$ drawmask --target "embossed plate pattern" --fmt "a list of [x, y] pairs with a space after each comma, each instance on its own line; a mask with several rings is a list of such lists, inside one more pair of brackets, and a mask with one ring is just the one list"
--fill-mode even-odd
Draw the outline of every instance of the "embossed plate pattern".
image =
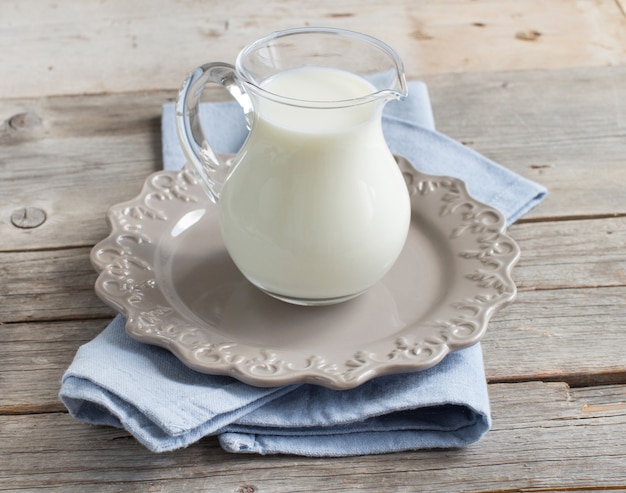
[[494, 312], [513, 300], [517, 291], [509, 273], [520, 255], [518, 246], [506, 233], [505, 220], [499, 212], [470, 198], [462, 181], [448, 177], [423, 175], [402, 158], [397, 158], [411, 195], [412, 209], [411, 227], [405, 248], [395, 266], [379, 284], [353, 301], [326, 307], [297, 307], [275, 300], [255, 289], [243, 278], [226, 253], [220, 237], [216, 208], [206, 197], [189, 170], [157, 172], [148, 178], [138, 198], [113, 206], [107, 214], [112, 233], [93, 248], [91, 261], [99, 273], [95, 290], [102, 299], [127, 317], [126, 332], [137, 340], [167, 348], [188, 366], [200, 372], [229, 375], [256, 386], [273, 386], [296, 383], [313, 383], [337, 389], [351, 389], [378, 375], [427, 369], [442, 360], [447, 353], [473, 345], [481, 339]]

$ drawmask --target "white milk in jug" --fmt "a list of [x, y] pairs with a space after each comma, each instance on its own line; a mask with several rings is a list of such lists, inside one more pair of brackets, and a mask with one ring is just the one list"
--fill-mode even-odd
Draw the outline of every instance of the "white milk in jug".
[[271, 294], [305, 300], [346, 298], [359, 294], [380, 280], [396, 260], [405, 242], [410, 222], [410, 201], [404, 180], [383, 138], [380, 119], [381, 103], [364, 97], [377, 91], [374, 86], [359, 76], [336, 69], [305, 67], [279, 73], [263, 83], [262, 89], [281, 98], [266, 94], [255, 105], [255, 120], [250, 134], [220, 195], [220, 222], [224, 241], [234, 262], [254, 284]]

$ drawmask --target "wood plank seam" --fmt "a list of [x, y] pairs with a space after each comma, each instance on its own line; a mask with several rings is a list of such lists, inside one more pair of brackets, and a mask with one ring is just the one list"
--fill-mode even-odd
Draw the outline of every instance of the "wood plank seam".
[[584, 220], [593, 220], [610, 219], [626, 217], [626, 213], [606, 213], [608, 214], [572, 215], [537, 217], [521, 218], [515, 223], [518, 224], [542, 223], [551, 222], [562, 222]]

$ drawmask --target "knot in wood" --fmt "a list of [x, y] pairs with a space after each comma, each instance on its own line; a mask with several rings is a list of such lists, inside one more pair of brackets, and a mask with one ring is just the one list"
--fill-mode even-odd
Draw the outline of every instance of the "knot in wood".
[[257, 493], [257, 489], [252, 485], [245, 485], [243, 486], [242, 486], [236, 490], [236, 493]]
[[45, 211], [39, 208], [33, 207], [26, 207], [14, 211], [11, 216], [11, 223], [16, 227], [23, 229], [30, 229], [35, 228], [44, 223], [47, 218]]
[[8, 124], [11, 129], [16, 130], [27, 130], [33, 128], [37, 126], [42, 122], [39, 116], [31, 112], [26, 112], [24, 113], [20, 113], [13, 116], [8, 120]]

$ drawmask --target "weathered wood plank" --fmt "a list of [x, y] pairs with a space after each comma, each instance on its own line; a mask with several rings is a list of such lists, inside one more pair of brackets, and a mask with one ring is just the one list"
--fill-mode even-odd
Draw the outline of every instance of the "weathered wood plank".
[[[565, 288], [617, 287], [626, 285], [626, 218], [610, 218], [606, 219], [519, 224], [512, 227], [511, 234], [518, 242], [523, 252], [522, 257], [513, 274], [520, 291], [541, 290], [546, 303], [550, 303], [552, 295], [548, 290]], [[0, 285], [0, 321], [13, 322], [104, 317], [112, 315], [112, 311], [96, 298], [93, 290], [96, 274], [89, 261], [90, 247], [53, 250], [5, 252], [0, 258], [0, 275], [7, 280]], [[619, 326], [619, 319], [613, 319], [613, 325]], [[102, 238], [107, 229], [103, 225]]]
[[600, 216], [611, 214], [626, 214], [626, 167], [623, 160], [626, 155], [626, 66], [612, 69], [597, 70], [589, 68], [543, 72], [513, 72], [494, 74], [465, 74], [433, 77], [428, 79], [436, 120], [439, 130], [472, 147], [499, 163], [545, 185], [549, 191], [548, 199], [526, 217], [533, 218]]
[[606, 288], [586, 289], [556, 289], [521, 292], [516, 302], [494, 317], [482, 342], [487, 376], [490, 381], [522, 381], [526, 380], [565, 381], [573, 385], [594, 385], [612, 383], [623, 383], [626, 379], [626, 357], [623, 350], [626, 345], [626, 318], [626, 286]]
[[[626, 310], [626, 286], [615, 287], [588, 289], [556, 289], [521, 292], [516, 302], [494, 317], [482, 342], [487, 379], [492, 382], [514, 382], [534, 380], [565, 381], [573, 385], [593, 385], [626, 382], [624, 314]], [[63, 409], [57, 398], [61, 376], [72, 360], [78, 346], [90, 340], [106, 326], [109, 318], [95, 320], [6, 324], [0, 327], [0, 377], [3, 387], [0, 397], [0, 413], [37, 412], [59, 411]], [[71, 313], [72, 305], [68, 304], [63, 308]]]
[[626, 286], [626, 217], [601, 219], [548, 222], [535, 222], [512, 225], [509, 232], [519, 245], [522, 251], [521, 257], [513, 272], [513, 276], [520, 291], [529, 290], [548, 290], [553, 289], [622, 286]]
[[248, 2], [212, 1], [210, 7], [201, 2], [139, 1], [130, 3], [123, 0], [74, 2], [68, 0], [46, 3], [30, 1], [4, 1], [0, 5], [0, 62], [9, 75], [0, 79], [0, 94], [9, 98], [46, 95], [136, 91], [177, 88], [185, 74], [195, 66], [208, 61], [234, 61], [235, 55], [245, 44], [276, 29], [312, 25], [344, 27], [374, 35], [386, 41], [401, 54], [411, 78], [443, 73], [617, 65], [626, 62], [626, 18], [614, 1], [524, 0], [503, 3], [496, 0], [463, 1], [394, 0], [385, 2], [383, 9], [377, 2], [319, 0], [315, 2], [265, 2], [261, 10]]
[[0, 414], [22, 414], [65, 411], [58, 398], [61, 378], [66, 368], [70, 365], [79, 346], [93, 339], [109, 322], [109, 318], [103, 319], [25, 324], [7, 324], [0, 326], [0, 360], [2, 364], [0, 371], [0, 381], [2, 385], [0, 396]]
[[229, 455], [221, 451], [212, 437], [185, 449], [157, 455], [149, 453], [123, 432], [115, 429], [85, 426], [64, 414], [17, 416], [0, 416], [0, 461], [3, 465], [0, 477], [0, 491], [19, 490], [61, 492], [81, 490], [98, 492], [127, 491], [210, 491], [305, 492], [390, 491], [405, 492], [422, 491], [468, 492], [491, 491], [548, 491], [625, 488], [623, 473], [623, 458], [626, 454], [626, 386], [569, 389], [565, 384], [536, 383], [490, 385], [493, 408], [494, 426], [482, 441], [465, 450], [431, 451], [339, 459], [311, 459], [283, 456], [269, 457]]
[[[513, 3], [494, 0], [392, 0], [384, 4], [366, 1], [264, 2], [263, 8], [244, 2], [197, 2], [164, 0], [54, 1], [0, 1], [0, 63], [6, 72], [0, 82], [0, 303], [0, 491], [232, 491], [236, 492], [371, 491], [626, 491], [626, 373], [624, 317], [626, 310], [626, 166], [626, 18], [623, 0], [521, 0]], [[510, 230], [524, 251], [514, 275], [521, 290], [517, 301], [493, 319], [483, 343], [495, 426], [483, 441], [465, 451], [432, 451], [334, 460], [227, 455], [211, 437], [173, 454], [150, 454], [123, 431], [85, 425], [69, 418], [56, 398], [62, 374], [80, 344], [93, 338], [114, 314], [92, 293], [95, 274], [88, 261], [89, 247], [108, 233], [103, 217], [109, 205], [134, 197], [148, 173], [160, 168], [159, 105], [173, 98], [185, 72], [208, 59], [230, 61], [245, 43], [276, 28], [319, 24], [346, 27], [379, 36], [397, 49], [405, 61], [409, 77], [427, 79], [439, 129], [518, 172], [549, 187], [549, 199]], [[29, 230], [11, 223], [14, 212], [30, 207], [46, 212], [45, 223]]]
[[[107, 234], [104, 216], [108, 206], [135, 197], [148, 173], [161, 168], [159, 117], [161, 104], [175, 96], [170, 92], [12, 101], [0, 101], [0, 120], [5, 120], [0, 135], [0, 250], [23, 250], [92, 245]], [[584, 217], [626, 214], [626, 167], [622, 164], [626, 150], [626, 68], [597, 70], [572, 70], [552, 72], [527, 72], [485, 75], [444, 76], [433, 78], [430, 88], [439, 128], [523, 175], [541, 182], [550, 189], [547, 201], [529, 214], [526, 218]], [[47, 221], [35, 229], [20, 229], [11, 224], [11, 214], [24, 207], [37, 207], [47, 214]], [[14, 129], [9, 123], [13, 116], [27, 114], [25, 128]], [[570, 104], [576, 94], [587, 94], [576, 107]], [[600, 98], [597, 94], [612, 95]]]
[[[10, 164], [1, 168], [0, 235], [3, 250], [31, 250], [61, 247], [91, 245], [108, 234], [105, 218], [106, 211], [112, 205], [129, 199], [138, 194], [145, 178], [153, 171], [159, 168], [156, 158], [145, 155], [147, 148], [130, 139], [94, 139], [65, 139], [61, 142], [46, 143], [42, 146], [34, 145], [28, 148], [29, 156], [17, 155], [6, 159], [0, 158], [0, 162]], [[27, 207], [34, 207], [45, 212], [47, 219], [41, 226], [31, 229], [21, 229], [12, 224], [11, 217], [16, 211]], [[0, 147], [0, 153], [11, 153], [10, 149]], [[138, 137], [146, 139], [147, 135]]]
[[89, 262], [89, 248], [71, 248], [62, 250], [4, 253], [0, 258], [0, 277], [4, 280], [0, 286], [0, 320], [5, 323], [33, 320], [54, 320], [91, 318], [111, 316], [114, 312], [107, 307], [95, 296], [93, 288], [97, 274]]
[[[129, 199], [138, 193], [145, 178], [151, 172], [161, 168], [160, 119], [160, 105], [167, 100], [167, 95], [137, 95], [121, 97], [69, 98], [0, 102], [0, 118], [4, 123], [0, 130], [0, 250], [24, 250], [84, 245], [90, 245], [107, 234], [105, 211], [114, 203]], [[31, 229], [16, 228], [9, 220], [14, 211], [26, 207], [35, 207], [45, 211], [47, 219], [41, 226]], [[20, 127], [12, 123], [16, 118], [28, 123]]]

